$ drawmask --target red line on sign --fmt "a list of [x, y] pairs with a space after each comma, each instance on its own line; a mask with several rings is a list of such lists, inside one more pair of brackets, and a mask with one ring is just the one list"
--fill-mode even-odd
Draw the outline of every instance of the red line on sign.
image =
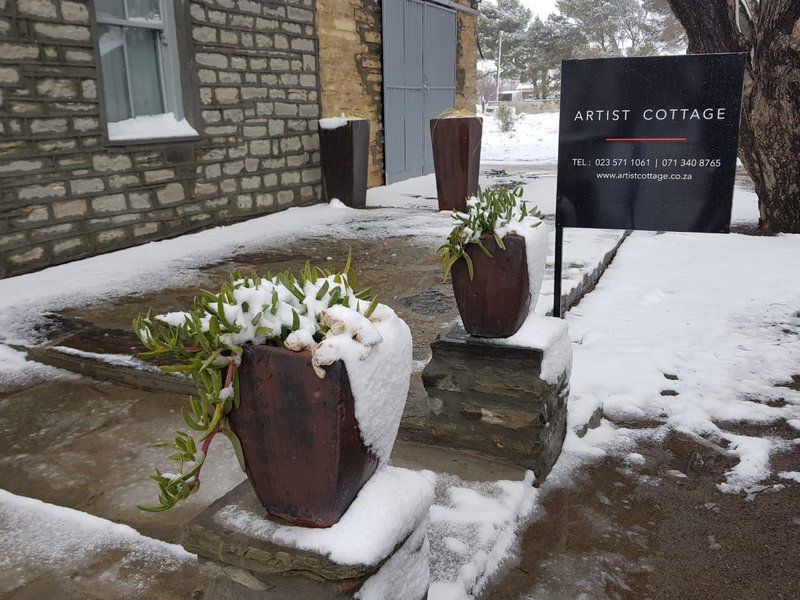
[[684, 142], [688, 141], [688, 138], [683, 137], [681, 138], [606, 138], [606, 142]]

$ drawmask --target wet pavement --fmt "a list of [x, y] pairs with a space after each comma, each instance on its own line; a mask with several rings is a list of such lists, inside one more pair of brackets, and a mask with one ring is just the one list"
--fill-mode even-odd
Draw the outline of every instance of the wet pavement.
[[[642, 465], [614, 457], [571, 474], [571, 486], [543, 483], [543, 508], [522, 536], [518, 560], [497, 578], [484, 595], [488, 598], [726, 598], [743, 596], [789, 598], [798, 589], [800, 485], [784, 480], [769, 482], [787, 486], [780, 494], [767, 489], [751, 498], [719, 493], [716, 488], [732, 459], [697, 443], [666, 432], [661, 443], [645, 442], [634, 450], [644, 456]], [[152, 447], [153, 442], [169, 440], [182, 423], [178, 411], [185, 398], [179, 394], [155, 392], [84, 377], [67, 377], [0, 391], [0, 488], [130, 525], [147, 536], [170, 542], [178, 541], [187, 522], [244, 478], [227, 444], [219, 442], [209, 457], [201, 490], [165, 517], [139, 512], [134, 505], [151, 500], [155, 487], [146, 476], [163, 461], [163, 451]], [[181, 273], [181, 285], [112, 296], [91, 304], [61, 308], [37, 320], [40, 340], [93, 353], [133, 356], [139, 344], [130, 332], [130, 320], [150, 307], [156, 312], [176, 310], [189, 304], [199, 288], [216, 289], [234, 268], [264, 272], [299, 268], [305, 263], [342, 266], [351, 248], [360, 286], [370, 286], [410, 324], [414, 338], [415, 373], [405, 419], [410, 421], [426, 413], [427, 405], [419, 374], [429, 356], [429, 343], [458, 316], [449, 282], [443, 283], [435, 250], [450, 227], [450, 220], [434, 211], [430, 191], [410, 191], [403, 207], [375, 207], [321, 235], [306, 236], [275, 247], [250, 248]], [[218, 598], [213, 576], [182, 560], [160, 569], [132, 550], [121, 548], [102, 555], [87, 557], [79, 564], [31, 566], [24, 575], [25, 586], [14, 586], [14, 573], [0, 576], [7, 598], [91, 598]], [[399, 466], [449, 473], [475, 481], [522, 478], [519, 468], [451, 451], [399, 440], [392, 461]], [[588, 277], [620, 240], [620, 232], [575, 232], [567, 240], [566, 289], [592, 288]], [[553, 172], [546, 170], [484, 172], [484, 182], [522, 183], [529, 194], [543, 194], [542, 209], [552, 216]], [[797, 446], [787, 442], [788, 453], [774, 459], [791, 471], [798, 458]], [[551, 299], [552, 257], [538, 310], [545, 311]], [[798, 433], [784, 429], [759, 434], [793, 439]], [[624, 425], [652, 427], [652, 423]]]
[[[522, 536], [519, 560], [495, 584], [486, 599], [658, 598], [705, 599], [755, 598], [796, 598], [800, 582], [797, 567], [800, 563], [800, 485], [774, 476], [751, 494], [725, 494], [715, 487], [725, 479], [724, 472], [739, 461], [681, 434], [665, 432], [660, 442], [647, 441], [634, 448], [638, 460], [610, 459], [591, 464], [571, 476], [570, 486], [553, 488], [543, 485], [543, 510]], [[783, 424], [765, 428], [748, 427], [748, 434], [787, 439], [787, 452], [772, 457], [776, 472], [796, 468], [800, 455], [797, 445], [791, 443], [798, 433]]]

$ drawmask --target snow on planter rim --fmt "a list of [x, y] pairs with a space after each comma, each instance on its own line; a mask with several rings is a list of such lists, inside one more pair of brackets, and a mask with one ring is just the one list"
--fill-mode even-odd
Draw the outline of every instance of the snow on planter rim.
[[495, 228], [495, 233], [501, 238], [507, 235], [517, 235], [523, 237], [525, 244], [526, 259], [529, 281], [530, 305], [530, 311], [533, 312], [536, 306], [541, 288], [545, 275], [548, 240], [548, 233], [541, 219], [529, 216], [524, 218], [521, 222], [515, 221]]
[[422, 473], [390, 466], [378, 470], [363, 487], [354, 501], [339, 521], [331, 527], [322, 529], [281, 525], [238, 505], [225, 506], [213, 518], [220, 524], [269, 542], [278, 542], [326, 556], [338, 564], [351, 565], [374, 565], [385, 559], [409, 534], [427, 521], [428, 511], [434, 499], [433, 483]]
[[346, 126], [350, 121], [362, 121], [367, 119], [359, 117], [330, 117], [321, 119], [318, 121], [320, 129], [331, 130]]
[[326, 311], [326, 317], [340, 320], [350, 318], [351, 322], [345, 322], [346, 333], [325, 338], [314, 351], [313, 363], [318, 364], [331, 364], [337, 360], [342, 360], [346, 367], [351, 388], [355, 401], [355, 413], [364, 443], [374, 452], [381, 464], [386, 464], [395, 441], [409, 389], [412, 364], [412, 336], [408, 326], [390, 307], [379, 304], [373, 316], [372, 326], [383, 341], [368, 347], [347, 333], [358, 328], [357, 322], [366, 318], [352, 310], [342, 306], [334, 306]]

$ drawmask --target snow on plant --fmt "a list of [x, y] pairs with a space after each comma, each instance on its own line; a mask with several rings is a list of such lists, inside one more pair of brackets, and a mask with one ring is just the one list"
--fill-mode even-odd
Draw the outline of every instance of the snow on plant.
[[183, 373], [193, 380], [197, 388], [197, 395], [189, 399], [189, 409], [181, 408], [181, 414], [188, 428], [201, 433], [199, 449], [192, 435], [179, 431], [174, 442], [158, 445], [174, 451], [169, 458], [179, 464], [179, 473], [156, 472], [152, 477], [160, 487], [159, 504], [155, 506], [139, 506], [142, 510], [156, 512], [167, 510], [196, 491], [200, 484], [199, 476], [211, 442], [217, 434], [222, 434], [230, 440], [243, 471], [244, 461], [240, 442], [229, 426], [227, 417], [239, 404], [238, 369], [245, 342], [282, 347], [295, 351], [311, 350], [314, 370], [321, 379], [326, 375], [323, 367], [339, 359], [322, 341], [341, 337], [358, 341], [367, 350], [383, 340], [370, 319], [380, 305], [369, 289], [354, 292], [355, 276], [350, 271], [350, 255], [343, 272], [335, 273], [306, 265], [296, 277], [290, 270], [275, 276], [243, 276], [237, 271], [217, 294], [206, 291], [195, 300], [192, 310], [153, 316], [151, 312], [133, 321], [133, 329], [148, 350], [140, 358], [151, 359], [167, 355], [177, 360], [177, 364], [160, 368], [167, 372]]
[[452, 216], [458, 223], [439, 250], [446, 279], [455, 263], [462, 258], [466, 262], [470, 278], [474, 277], [474, 265], [466, 250], [468, 244], [474, 244], [491, 259], [492, 255], [482, 242], [482, 238], [492, 236], [500, 249], [506, 250], [501, 237], [510, 234], [523, 234], [523, 228], [534, 228], [541, 225], [543, 217], [536, 206], [529, 208], [526, 202], [521, 199], [523, 191], [521, 187], [510, 190], [504, 187], [485, 190], [479, 190], [477, 195], [467, 199], [467, 213], [454, 212]]

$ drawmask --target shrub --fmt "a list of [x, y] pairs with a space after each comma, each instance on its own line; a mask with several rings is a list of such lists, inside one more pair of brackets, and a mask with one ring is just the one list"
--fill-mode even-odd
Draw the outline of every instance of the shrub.
[[502, 104], [495, 110], [495, 119], [497, 120], [499, 128], [501, 132], [510, 132], [514, 130], [517, 119], [514, 108]]

